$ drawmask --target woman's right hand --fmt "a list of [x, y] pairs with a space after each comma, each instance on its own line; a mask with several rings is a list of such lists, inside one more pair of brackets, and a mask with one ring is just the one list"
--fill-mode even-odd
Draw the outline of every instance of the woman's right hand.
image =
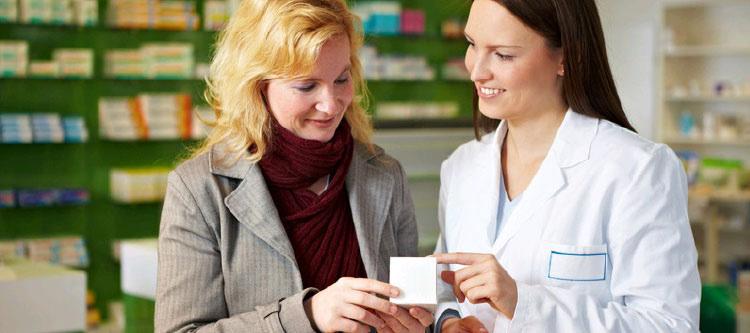
[[444, 333], [486, 333], [488, 332], [484, 325], [474, 316], [471, 316], [463, 318], [450, 318], [445, 320], [442, 325], [441, 332]]
[[386, 323], [371, 311], [375, 310], [394, 315], [398, 312], [398, 307], [386, 300], [376, 296], [373, 293], [389, 297], [396, 297], [399, 293], [398, 289], [386, 283], [371, 279], [342, 277], [332, 285], [316, 294], [305, 303], [305, 307], [311, 322], [321, 332], [361, 332], [366, 333], [370, 332], [369, 325], [379, 329], [385, 327]]

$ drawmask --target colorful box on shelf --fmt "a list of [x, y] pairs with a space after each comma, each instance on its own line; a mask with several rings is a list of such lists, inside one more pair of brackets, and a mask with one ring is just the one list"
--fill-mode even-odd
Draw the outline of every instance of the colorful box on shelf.
[[11, 22], [16, 22], [18, 19], [18, 13], [17, 0], [0, 0], [0, 23]]
[[31, 207], [71, 206], [84, 205], [90, 202], [90, 195], [88, 190], [77, 188], [54, 188], [52, 189], [21, 189], [15, 190], [15, 194], [18, 207], [26, 208]]
[[28, 50], [29, 46], [28, 42], [17, 40], [0, 40], [0, 77], [26, 77], [28, 61]]
[[363, 31], [365, 34], [388, 35], [396, 35], [400, 33], [401, 22], [400, 17], [402, 9], [400, 1], [361, 1], [352, 5], [352, 11], [361, 18], [363, 26]]
[[445, 80], [451, 80], [466, 81], [470, 80], [470, 74], [466, 68], [463, 57], [459, 59], [452, 59], [447, 61], [443, 64], [442, 71], [442, 78]]
[[15, 191], [11, 189], [0, 189], [0, 208], [11, 208], [16, 206], [15, 193]]
[[19, 4], [18, 17], [20, 22], [27, 24], [46, 24], [65, 25], [92, 26], [96, 24], [98, 20], [98, 5], [96, 0], [18, 0]]
[[428, 63], [426, 57], [422, 56], [386, 55], [379, 55], [375, 46], [365, 45], [360, 50], [360, 57], [364, 70], [365, 78], [371, 80], [405, 80], [409, 81], [432, 80], [435, 78], [435, 71]]
[[64, 236], [51, 238], [7, 240], [0, 242], [0, 258], [6, 258], [13, 257], [26, 259], [36, 262], [40, 262], [66, 266], [83, 268], [89, 266], [89, 257], [84, 239], [78, 236]]
[[53, 113], [18, 114], [10, 113], [0, 115], [0, 143], [13, 144], [46, 143], [82, 143], [88, 141], [88, 132], [85, 126], [83, 118], [79, 116], [67, 116], [61, 118], [59, 114]]
[[186, 140], [192, 138], [193, 120], [191, 99], [189, 95], [179, 94], [142, 94], [134, 98], [114, 98], [106, 97], [100, 98], [99, 109], [100, 134], [103, 138], [121, 141], [144, 140], [161, 140], [182, 139]]
[[230, 16], [229, 6], [226, 0], [208, 0], [204, 2], [204, 29], [211, 31], [218, 31], [222, 29], [228, 21]]
[[58, 65], [58, 76], [65, 78], [89, 78], [93, 77], [94, 63], [94, 58], [93, 49], [77, 48], [67, 48], [65, 49], [57, 49], [53, 51], [53, 59]]
[[423, 10], [406, 9], [401, 12], [400, 19], [400, 30], [401, 34], [408, 35], [423, 35], [425, 31], [425, 14]]
[[156, 202], [163, 200], [166, 192], [167, 178], [170, 169], [166, 168], [144, 168], [140, 169], [112, 169], [110, 172], [110, 193], [113, 200], [117, 202], [128, 203], [133, 203]]
[[457, 116], [459, 108], [458, 104], [454, 102], [384, 102], [377, 104], [375, 115], [376, 119], [388, 120], [411, 119], [440, 119], [453, 118]]
[[108, 24], [113, 27], [132, 29], [152, 29], [175, 30], [197, 30], [199, 25], [199, 18], [196, 11], [195, 2], [191, 1], [157, 0], [110, 0], [108, 10]]
[[140, 49], [131, 50], [127, 49], [108, 50], [105, 57], [105, 72], [107, 76], [117, 78], [170, 79], [190, 79], [194, 77], [195, 67], [193, 54], [194, 50], [193, 45], [189, 43], [151, 43], [143, 45]]

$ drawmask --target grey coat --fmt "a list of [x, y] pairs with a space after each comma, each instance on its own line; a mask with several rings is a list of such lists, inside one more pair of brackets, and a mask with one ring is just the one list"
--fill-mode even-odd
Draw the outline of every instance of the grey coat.
[[[158, 250], [159, 255], [155, 321], [155, 332], [311, 332], [312, 328], [303, 308], [303, 300], [315, 290], [304, 289], [292, 247], [285, 232], [259, 167], [245, 159], [226, 167], [219, 158], [218, 147], [183, 163], [170, 173], [167, 192], [161, 219]], [[346, 184], [361, 255], [368, 277], [388, 282], [389, 256], [416, 256], [417, 230], [413, 205], [402, 166], [378, 147], [373, 155], [362, 144], [356, 144]]]

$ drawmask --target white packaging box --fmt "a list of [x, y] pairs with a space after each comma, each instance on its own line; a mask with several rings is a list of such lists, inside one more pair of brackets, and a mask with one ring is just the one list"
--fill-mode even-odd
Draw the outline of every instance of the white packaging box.
[[0, 267], [0, 325], [0, 332], [12, 332], [16, 333], [39, 332], [85, 331], [86, 327], [85, 319], [86, 313], [86, 273], [44, 263], [33, 263], [23, 260], [17, 260]]
[[125, 240], [120, 242], [121, 282], [121, 286], [123, 293], [148, 299], [154, 300], [156, 287], [157, 275], [157, 239], [141, 239], [139, 240]]
[[432, 257], [390, 257], [390, 278], [389, 283], [400, 290], [399, 296], [389, 298], [392, 303], [404, 306], [416, 306], [421, 307], [433, 313], [437, 304], [437, 265], [436, 258]]

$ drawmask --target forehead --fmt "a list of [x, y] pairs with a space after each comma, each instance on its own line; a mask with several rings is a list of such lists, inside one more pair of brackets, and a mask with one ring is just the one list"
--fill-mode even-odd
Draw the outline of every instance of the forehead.
[[497, 45], [513, 45], [522, 46], [536, 41], [543, 38], [534, 31], [526, 26], [522, 21], [513, 15], [503, 6], [492, 0], [475, 0], [472, 4], [465, 32], [477, 43]]
[[315, 62], [311, 72], [311, 76], [327, 75], [331, 75], [332, 72], [336, 72], [332, 75], [338, 75], [350, 65], [350, 60], [351, 52], [349, 38], [345, 35], [337, 35], [326, 41], [321, 48]]

